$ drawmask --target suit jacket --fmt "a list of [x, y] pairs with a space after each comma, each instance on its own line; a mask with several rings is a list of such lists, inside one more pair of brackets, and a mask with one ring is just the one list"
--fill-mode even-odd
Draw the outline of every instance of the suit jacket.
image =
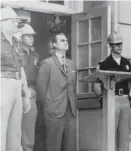
[[74, 68], [71, 60], [67, 59], [68, 69], [68, 73], [65, 73], [56, 56], [54, 54], [53, 56], [42, 61], [42, 62], [39, 69], [38, 74], [36, 85], [38, 93], [38, 97], [40, 101], [42, 101], [44, 108], [44, 113], [45, 115], [49, 115], [53, 117], [61, 117], [64, 115], [68, 101], [69, 100], [70, 102], [72, 113], [75, 117], [76, 113], [76, 76]]

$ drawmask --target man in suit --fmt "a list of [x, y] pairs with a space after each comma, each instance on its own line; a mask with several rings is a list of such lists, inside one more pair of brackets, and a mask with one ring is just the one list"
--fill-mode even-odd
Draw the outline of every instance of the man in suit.
[[37, 81], [37, 88], [39, 100], [40, 101], [42, 102], [44, 111], [43, 112], [43, 116], [45, 127], [44, 125], [45, 131], [45, 141], [46, 151], [76, 151], [76, 97], [76, 88], [75, 83], [76, 85], [75, 76], [75, 71], [73, 66], [72, 61], [66, 58], [66, 53], [68, 49], [68, 41], [64, 33], [60, 33], [55, 35], [52, 39], [52, 43], [54, 50], [55, 54], [50, 57], [42, 61], [42, 62], [39, 69]]

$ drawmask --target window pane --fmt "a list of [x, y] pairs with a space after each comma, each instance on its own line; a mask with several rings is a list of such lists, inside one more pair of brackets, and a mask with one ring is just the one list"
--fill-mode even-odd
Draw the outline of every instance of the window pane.
[[96, 44], [91, 44], [91, 57], [92, 55], [91, 59], [92, 61], [91, 62], [91, 66], [96, 66], [101, 59], [101, 43], [94, 43]]
[[92, 41], [101, 40], [101, 17], [99, 17], [91, 19], [91, 39]]
[[78, 32], [79, 36], [78, 34], [79, 41], [78, 39], [80, 45], [80, 43], [88, 42], [88, 36], [89, 30], [89, 26], [88, 22], [90, 21], [87, 20], [83, 20], [85, 21], [80, 21], [78, 25]]
[[89, 63], [89, 49], [87, 44], [86, 46], [82, 46], [78, 47], [78, 68], [83, 68], [88, 67]]
[[88, 92], [89, 88], [88, 90], [88, 83], [80, 82], [79, 81], [80, 78], [85, 78], [83, 77], [88, 76], [88, 71], [81, 71], [79, 72], [78, 73], [78, 93], [83, 93]]

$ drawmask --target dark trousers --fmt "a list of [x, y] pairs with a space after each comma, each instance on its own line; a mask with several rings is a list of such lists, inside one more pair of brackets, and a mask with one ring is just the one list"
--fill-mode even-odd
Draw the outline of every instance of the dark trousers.
[[115, 116], [116, 124], [115, 122], [116, 126], [116, 149], [117, 147], [116, 151], [129, 151], [129, 138], [130, 122], [130, 108], [129, 99], [127, 95], [123, 95], [125, 96], [116, 96], [115, 98], [116, 106], [115, 104], [116, 108], [116, 118]]
[[66, 111], [64, 116], [59, 118], [49, 117], [51, 116], [46, 116], [44, 117], [45, 123], [45, 129], [46, 149], [45, 151], [76, 151], [76, 117], [73, 116], [70, 108], [68, 103]]
[[39, 100], [36, 101], [37, 107], [37, 115], [35, 129], [35, 137], [34, 150], [32, 151], [45, 151], [45, 127], [43, 115], [43, 105], [41, 101]]
[[[30, 86], [28, 87], [34, 91], [34, 95], [32, 94], [30, 95], [32, 95], [31, 104], [31, 110], [27, 113], [23, 114], [22, 123], [22, 135], [21, 142], [23, 149], [23, 151], [33, 151], [34, 144], [35, 134], [35, 126], [37, 113], [36, 102], [36, 98], [32, 96], [36, 96], [35, 95], [36, 94], [35, 91], [35, 85], [29, 85]], [[31, 90], [30, 91], [33, 93]]]

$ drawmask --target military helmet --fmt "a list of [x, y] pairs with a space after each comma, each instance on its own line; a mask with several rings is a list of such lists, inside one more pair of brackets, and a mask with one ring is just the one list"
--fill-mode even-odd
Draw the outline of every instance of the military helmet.
[[21, 21], [27, 21], [27, 19], [23, 18], [18, 16], [14, 10], [10, 7], [6, 6], [8, 7], [5, 7], [1, 8], [1, 21], [9, 19], [19, 19]]
[[118, 43], [122, 43], [123, 42], [123, 38], [122, 37], [118, 32], [114, 31], [108, 36], [108, 43], [111, 44], [112, 43], [113, 44]]
[[20, 28], [19, 31], [22, 35], [31, 34], [32, 35], [36, 34], [36, 33], [32, 27], [30, 27], [32, 26], [28, 24], [24, 24], [24, 27]]

